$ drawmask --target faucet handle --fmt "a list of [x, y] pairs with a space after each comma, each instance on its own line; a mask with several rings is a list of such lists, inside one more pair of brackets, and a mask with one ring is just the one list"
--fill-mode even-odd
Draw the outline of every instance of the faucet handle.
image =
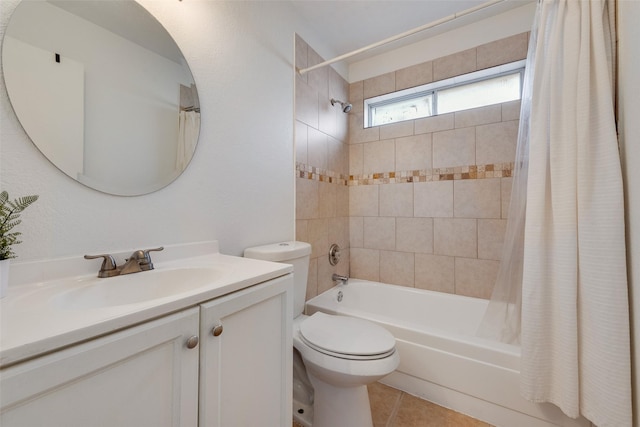
[[100, 255], [84, 255], [84, 259], [93, 259], [104, 258], [100, 269], [98, 273], [98, 277], [105, 278], [114, 276], [119, 274], [118, 269], [117, 271], [116, 263], [112, 255], [108, 254], [104, 254]]
[[153, 265], [149, 252], [156, 251], [161, 251], [165, 248], [163, 247], [157, 247], [159, 248], [148, 249], [140, 251], [141, 252], [142, 252], [143, 257], [141, 260], [140, 264], [142, 269], [145, 270], [151, 270], [154, 268]]

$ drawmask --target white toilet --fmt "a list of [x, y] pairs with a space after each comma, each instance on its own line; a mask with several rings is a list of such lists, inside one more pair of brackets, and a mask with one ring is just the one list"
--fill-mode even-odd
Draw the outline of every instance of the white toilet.
[[[319, 312], [309, 316], [303, 315], [306, 291], [309, 261], [312, 246], [303, 242], [286, 242], [245, 249], [245, 257], [292, 264], [294, 268], [294, 306], [293, 339], [294, 346], [302, 356], [308, 377], [314, 389], [313, 416], [313, 427], [329, 427], [344, 426], [373, 427], [366, 385], [376, 381], [394, 371], [399, 363], [399, 356], [395, 349], [395, 339], [386, 329], [367, 321], [344, 316], [331, 315]], [[299, 374], [294, 369], [294, 382]]]

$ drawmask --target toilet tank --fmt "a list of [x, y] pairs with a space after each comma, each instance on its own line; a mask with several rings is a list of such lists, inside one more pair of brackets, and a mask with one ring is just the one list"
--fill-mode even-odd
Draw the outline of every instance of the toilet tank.
[[294, 318], [303, 313], [305, 303], [311, 245], [305, 242], [290, 241], [254, 247], [245, 249], [244, 256], [250, 258], [285, 263], [293, 265], [294, 273]]

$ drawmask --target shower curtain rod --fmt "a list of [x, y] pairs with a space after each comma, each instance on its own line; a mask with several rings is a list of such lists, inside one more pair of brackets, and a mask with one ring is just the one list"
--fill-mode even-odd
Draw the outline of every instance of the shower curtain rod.
[[310, 67], [298, 69], [298, 73], [302, 75], [314, 70], [348, 58], [364, 52], [409, 36], [426, 30], [476, 12], [508, 0], [490, 0], [490, 1], [434, 21], [419, 27], [407, 31], [372, 44], [325, 61]]

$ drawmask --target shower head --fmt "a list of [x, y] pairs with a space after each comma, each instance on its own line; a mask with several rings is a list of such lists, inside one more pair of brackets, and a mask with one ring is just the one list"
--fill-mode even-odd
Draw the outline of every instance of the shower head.
[[345, 102], [332, 98], [331, 101], [330, 100], [332, 106], [333, 106], [337, 103], [341, 105], [342, 110], [344, 113], [348, 113], [350, 112], [352, 108], [352, 104], [347, 102]]

